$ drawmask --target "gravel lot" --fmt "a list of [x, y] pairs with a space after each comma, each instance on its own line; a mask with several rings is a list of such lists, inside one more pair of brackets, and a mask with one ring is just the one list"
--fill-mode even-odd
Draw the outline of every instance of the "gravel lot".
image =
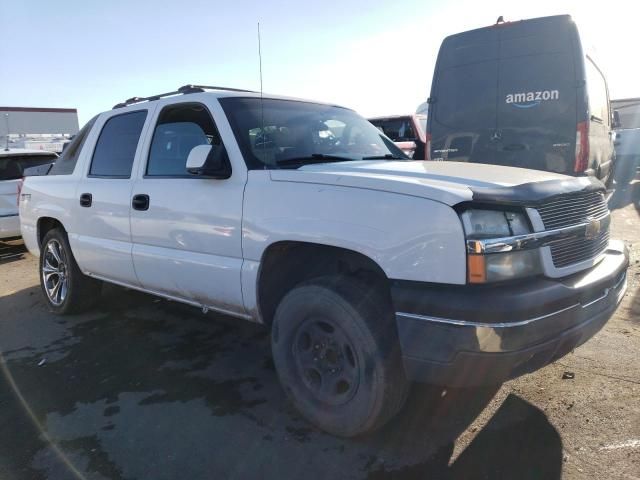
[[[397, 478], [640, 479], [640, 180], [613, 195], [613, 237], [624, 239], [632, 250], [628, 293], [616, 314], [596, 337], [558, 362], [535, 373], [494, 388], [463, 390], [416, 387], [402, 415], [374, 436], [352, 440], [337, 439], [311, 428], [292, 410], [279, 387], [270, 357], [268, 333], [261, 327], [115, 287], [106, 287], [100, 307], [92, 313], [71, 317], [55, 317], [47, 311], [38, 284], [36, 260], [24, 252], [20, 242], [0, 243], [0, 450], [0, 479], [114, 479], [331, 478]], [[562, 379], [564, 371], [574, 373], [573, 379]]]

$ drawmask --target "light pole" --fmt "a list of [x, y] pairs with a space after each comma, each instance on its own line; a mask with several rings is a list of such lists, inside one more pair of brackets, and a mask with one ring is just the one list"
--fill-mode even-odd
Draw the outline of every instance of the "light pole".
[[6, 144], [5, 151], [9, 151], [9, 113], [5, 113], [6, 131]]

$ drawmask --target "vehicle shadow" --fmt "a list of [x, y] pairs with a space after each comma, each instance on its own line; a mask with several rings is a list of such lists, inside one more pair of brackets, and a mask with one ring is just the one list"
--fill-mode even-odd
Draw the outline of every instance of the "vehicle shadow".
[[0, 241], [0, 264], [14, 261], [22, 259], [27, 250], [24, 244], [21, 239], [16, 240], [6, 240]]
[[283, 394], [273, 368], [266, 328], [214, 314], [203, 315], [195, 309], [116, 287], [106, 287], [100, 306], [95, 312], [71, 317], [54, 317], [46, 309], [36, 286], [1, 298], [0, 342], [2, 375], [0, 390], [0, 477], [5, 478], [141, 478], [341, 478], [560, 478], [562, 447], [558, 433], [540, 410], [512, 394], [460, 455], [451, 463], [454, 443], [491, 401], [499, 387], [472, 389], [444, 389], [417, 386], [400, 415], [375, 434], [354, 439], [339, 439], [313, 428], [297, 415]]

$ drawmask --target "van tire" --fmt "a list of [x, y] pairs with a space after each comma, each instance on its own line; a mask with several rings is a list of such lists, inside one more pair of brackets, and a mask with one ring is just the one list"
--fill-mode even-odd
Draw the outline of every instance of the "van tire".
[[319, 428], [337, 436], [350, 437], [374, 431], [385, 423], [401, 409], [407, 397], [409, 383], [406, 378], [400, 354], [393, 312], [379, 290], [368, 287], [346, 276], [331, 276], [316, 279], [297, 286], [284, 297], [276, 311], [272, 328], [272, 349], [274, 362], [281, 384], [293, 404], [306, 419]]
[[100, 297], [102, 282], [84, 275], [79, 268], [71, 250], [66, 232], [58, 227], [47, 232], [42, 241], [39, 264], [39, 274], [41, 288], [49, 309], [56, 314], [63, 315], [83, 312], [96, 304]]

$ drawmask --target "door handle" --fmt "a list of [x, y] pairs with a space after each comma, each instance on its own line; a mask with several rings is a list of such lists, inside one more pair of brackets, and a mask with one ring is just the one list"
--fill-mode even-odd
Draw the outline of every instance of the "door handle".
[[82, 193], [80, 196], [80, 205], [83, 207], [91, 207], [92, 203], [92, 194], [90, 193]]
[[132, 208], [141, 211], [145, 211], [149, 209], [150, 201], [150, 197], [146, 194], [138, 194], [133, 196], [132, 203]]

